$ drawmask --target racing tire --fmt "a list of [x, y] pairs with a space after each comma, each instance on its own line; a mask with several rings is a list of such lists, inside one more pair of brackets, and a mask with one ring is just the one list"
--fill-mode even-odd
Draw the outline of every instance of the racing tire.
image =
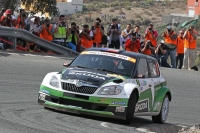
[[137, 97], [136, 93], [133, 93], [130, 98], [128, 102], [128, 105], [126, 113], [126, 118], [127, 119], [123, 120], [123, 123], [128, 125], [131, 124], [135, 110], [135, 108], [137, 101]]
[[156, 116], [152, 116], [152, 120], [154, 123], [158, 123], [162, 124], [166, 122], [168, 116], [169, 110], [169, 99], [167, 95], [166, 95], [162, 103], [162, 107], [159, 114]]

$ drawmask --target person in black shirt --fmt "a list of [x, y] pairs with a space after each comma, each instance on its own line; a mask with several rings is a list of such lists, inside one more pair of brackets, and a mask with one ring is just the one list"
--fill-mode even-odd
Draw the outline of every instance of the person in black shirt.
[[167, 63], [167, 61], [166, 55], [167, 51], [164, 43], [162, 43], [158, 45], [155, 51], [155, 54], [157, 55], [155, 55], [161, 67], [165, 67], [170, 68], [172, 67]]

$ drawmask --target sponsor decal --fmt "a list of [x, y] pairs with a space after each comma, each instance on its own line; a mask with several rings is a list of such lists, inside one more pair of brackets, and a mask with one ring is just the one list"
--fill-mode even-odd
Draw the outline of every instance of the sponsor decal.
[[147, 84], [147, 82], [143, 80], [143, 81], [140, 82], [140, 86], [146, 86]]
[[106, 75], [102, 75], [102, 74], [95, 73], [84, 71], [80, 71], [70, 70], [68, 74], [79, 75], [92, 77], [93, 78], [105, 80]]
[[135, 63], [137, 61], [135, 60], [137, 59], [126, 56], [118, 54], [105, 52], [95, 51], [86, 51], [81, 53], [82, 54], [87, 54], [100, 55], [108, 56], [117, 58], [122, 59]]
[[140, 83], [138, 79], [136, 79], [137, 84], [140, 88]]
[[108, 77], [113, 77], [118, 78], [124, 80], [126, 79], [123, 77], [123, 76], [115, 74], [107, 74]]
[[105, 98], [100, 99], [102, 100], [98, 100], [99, 102], [103, 102], [107, 99]]
[[140, 101], [136, 104], [135, 111], [136, 112], [148, 112], [149, 110], [149, 106], [148, 102], [149, 104], [149, 99], [145, 99], [145, 100]]
[[116, 102], [114, 101], [110, 104], [121, 105], [126, 105], [126, 102]]
[[49, 94], [49, 91], [45, 90], [39, 90], [44, 93]]
[[115, 112], [125, 112], [125, 107], [119, 106], [118, 108], [117, 106]]

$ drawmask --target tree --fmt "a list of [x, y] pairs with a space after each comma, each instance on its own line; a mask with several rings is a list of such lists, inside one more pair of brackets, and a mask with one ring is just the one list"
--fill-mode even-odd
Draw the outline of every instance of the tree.
[[15, 10], [17, 6], [18, 2], [18, 0], [0, 0], [0, 7], [4, 9], [10, 9]]
[[21, 0], [22, 4], [25, 5], [26, 9], [31, 9], [31, 11], [35, 14], [39, 12], [43, 13], [41, 14], [48, 13], [49, 13], [50, 16], [55, 16], [59, 15], [59, 11], [57, 7], [56, 8], [57, 3], [56, 0]]

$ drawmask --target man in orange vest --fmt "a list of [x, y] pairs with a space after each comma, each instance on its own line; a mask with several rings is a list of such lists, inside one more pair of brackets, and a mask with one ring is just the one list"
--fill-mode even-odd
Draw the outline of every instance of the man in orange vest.
[[91, 29], [93, 32], [94, 37], [93, 40], [93, 46], [96, 47], [101, 47], [102, 43], [101, 45], [102, 41], [102, 37], [104, 34], [104, 28], [101, 24], [101, 19], [99, 18], [97, 18], [94, 24], [94, 27], [93, 25]]
[[44, 24], [43, 24], [41, 29], [40, 30], [40, 38], [41, 38], [48, 41], [53, 41], [53, 32], [54, 34], [53, 26], [54, 25], [50, 24], [50, 20], [46, 19], [44, 22]]
[[[198, 34], [196, 30], [194, 30], [194, 26], [190, 26], [185, 32], [183, 36], [184, 39], [185, 37], [185, 43], [184, 48], [185, 46], [184, 53], [184, 67], [182, 68], [187, 69], [193, 69], [197, 71], [198, 71], [198, 68], [194, 65], [194, 61], [196, 56], [196, 44], [197, 36]], [[189, 60], [189, 67], [188, 64], [188, 58]]]
[[157, 46], [157, 42], [158, 32], [157, 31], [153, 29], [153, 24], [152, 23], [150, 24], [149, 25], [145, 32], [145, 41], [149, 41], [147, 40], [151, 41], [152, 47], [152, 54], [154, 54], [154, 50], [155, 51]]
[[141, 53], [146, 55], [150, 55], [155, 54], [151, 52], [154, 51], [155, 51], [153, 46], [152, 45], [151, 41], [149, 40], [145, 41], [147, 42], [143, 42], [143, 45], [141, 47]]
[[125, 46], [125, 50], [127, 51], [139, 53], [140, 51], [140, 42], [137, 38], [135, 33], [130, 34], [132, 35], [132, 37], [126, 41]]
[[[50, 24], [50, 20], [46, 19], [44, 22], [44, 23], [41, 28], [39, 32], [40, 34], [40, 38], [45, 39], [43, 40], [51, 41], [52, 43], [53, 39], [53, 35], [54, 31], [53, 26], [54, 25]], [[45, 52], [47, 52], [47, 49], [41, 47], [41, 50]]]
[[89, 26], [87, 25], [83, 25], [83, 29], [79, 36], [80, 38], [81, 43], [80, 52], [84, 51], [86, 49], [93, 47], [93, 39], [92, 41], [93, 36], [93, 32], [89, 30]]
[[185, 30], [181, 30], [179, 33], [179, 35], [177, 39], [177, 47], [176, 62], [176, 68], [178, 64], [179, 61], [179, 64], [178, 69], [181, 69], [183, 65], [184, 53], [184, 41], [185, 41], [183, 37], [184, 31]]
[[171, 29], [173, 28], [171, 26], [167, 26], [167, 28], [165, 32], [164, 32], [162, 36], [165, 38], [165, 43], [169, 49], [167, 51], [166, 58], [167, 60], [170, 55], [171, 63], [172, 68], [176, 68], [176, 55], [177, 39], [177, 35], [175, 31]]

